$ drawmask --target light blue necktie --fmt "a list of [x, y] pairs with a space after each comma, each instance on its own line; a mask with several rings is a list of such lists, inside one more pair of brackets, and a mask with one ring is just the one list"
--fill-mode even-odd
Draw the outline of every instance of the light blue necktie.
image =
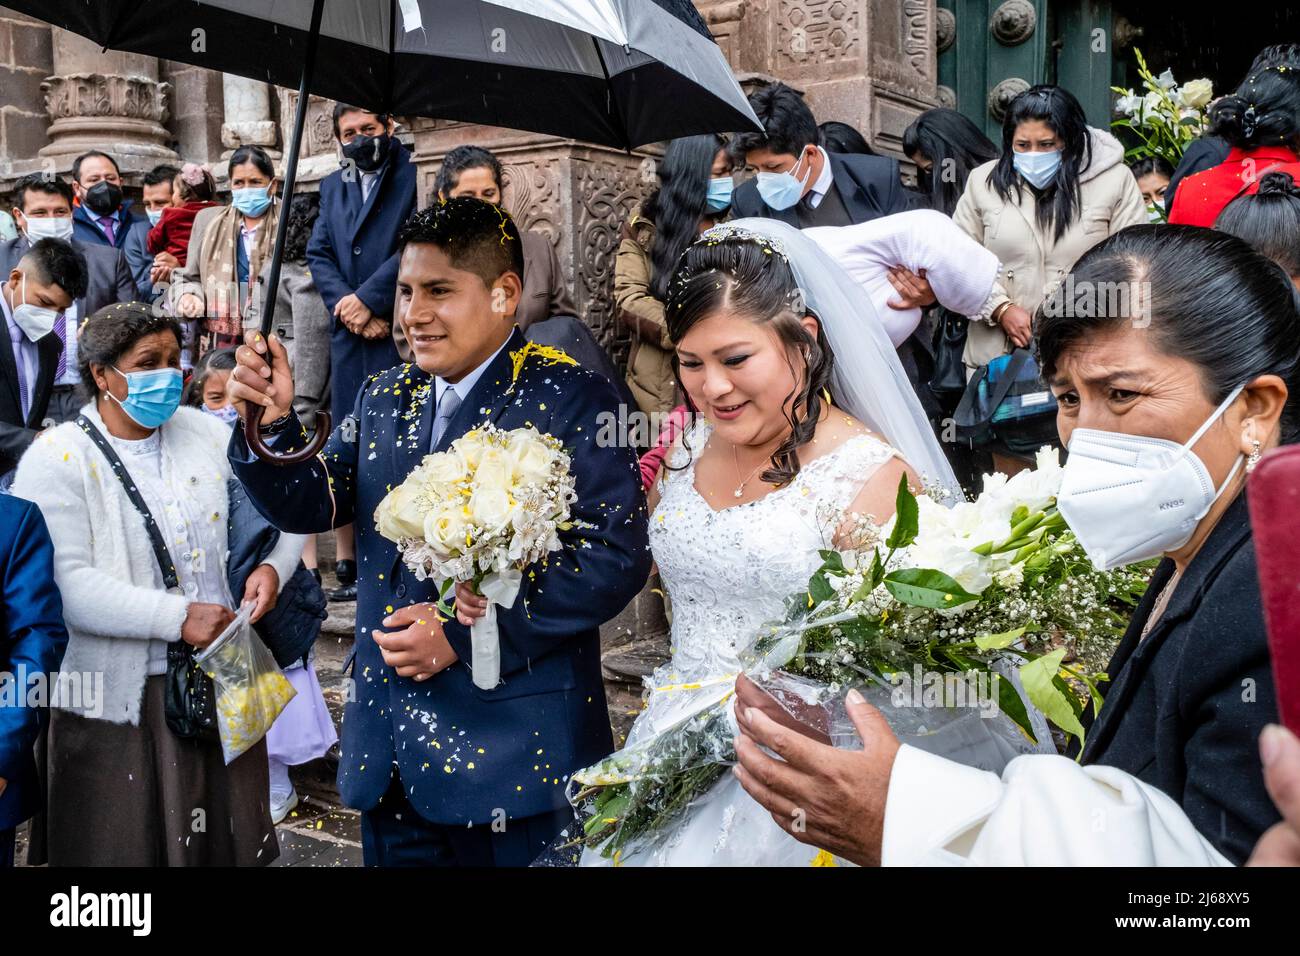
[[461, 403], [461, 399], [452, 386], [448, 386], [439, 401], [431, 440], [430, 451], [435, 450], [450, 421], [458, 409]]

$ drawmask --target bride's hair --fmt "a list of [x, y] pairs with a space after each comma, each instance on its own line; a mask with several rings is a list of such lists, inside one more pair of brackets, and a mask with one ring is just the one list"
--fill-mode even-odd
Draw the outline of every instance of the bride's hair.
[[[800, 470], [798, 450], [812, 439], [832, 380], [833, 356], [819, 322], [815, 338], [799, 321], [805, 314], [814, 314], [805, 306], [788, 261], [776, 245], [760, 238], [735, 236], [713, 240], [698, 240], [683, 254], [669, 288], [665, 311], [669, 338], [678, 344], [697, 323], [721, 311], [749, 318], [758, 325], [770, 325], [787, 349], [787, 360], [797, 383], [784, 402], [791, 433], [771, 455], [772, 467], [761, 474], [761, 481], [780, 487], [789, 483]], [[675, 350], [671, 358], [675, 377], [682, 384]], [[791, 355], [802, 356], [803, 375], [791, 360]], [[699, 414], [687, 397], [692, 416]]]

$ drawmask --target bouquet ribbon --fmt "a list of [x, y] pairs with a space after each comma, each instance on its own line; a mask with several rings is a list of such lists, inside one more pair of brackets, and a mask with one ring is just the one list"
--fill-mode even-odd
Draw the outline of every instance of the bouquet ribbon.
[[475, 620], [470, 629], [471, 647], [471, 670], [473, 683], [481, 689], [490, 690], [496, 687], [500, 681], [501, 652], [496, 610], [497, 604], [508, 609], [514, 605], [522, 584], [522, 572], [516, 569], [508, 569], [503, 571], [488, 573], [479, 584], [479, 593], [489, 601], [484, 616]]

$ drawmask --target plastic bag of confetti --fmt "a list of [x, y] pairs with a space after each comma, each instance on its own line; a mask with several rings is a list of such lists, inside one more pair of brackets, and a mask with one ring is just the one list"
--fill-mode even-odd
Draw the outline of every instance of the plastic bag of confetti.
[[296, 693], [276, 663], [271, 653], [253, 631], [249, 620], [254, 604], [249, 602], [241, 607], [232, 623], [194, 659], [214, 682], [218, 729], [226, 765], [232, 762], [263, 739], [273, 723]]

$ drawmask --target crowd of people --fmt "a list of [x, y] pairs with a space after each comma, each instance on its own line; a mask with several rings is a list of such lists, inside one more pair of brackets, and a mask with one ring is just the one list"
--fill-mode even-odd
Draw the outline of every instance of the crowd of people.
[[[997, 143], [954, 109], [922, 112], [901, 139], [916, 180], [844, 122], [819, 122], [801, 95], [777, 81], [750, 94], [762, 131], [695, 135], [666, 143], [655, 188], [622, 224], [611, 296], [633, 344], [621, 371], [583, 323], [551, 237], [515, 226], [501, 161], [484, 147], [461, 145], [444, 156], [427, 208], [417, 208], [416, 170], [393, 117], [339, 103], [332, 117], [342, 165], [313, 192], [282, 198], [273, 158], [257, 145], [234, 149], [221, 179], [201, 163], [157, 167], [144, 176], [139, 216], [112, 155], [93, 150], [76, 159], [69, 180], [34, 173], [12, 192], [13, 236], [0, 241], [0, 303], [10, 337], [0, 353], [0, 671], [44, 675], [58, 685], [47, 709], [0, 703], [0, 865], [11, 862], [15, 826], [34, 816], [29, 859], [53, 864], [264, 865], [278, 856], [275, 827], [298, 803], [287, 768], [321, 757], [337, 743], [310, 651], [328, 602], [356, 602], [357, 628], [340, 753], [340, 794], [360, 811], [367, 864], [528, 864], [572, 819], [561, 781], [614, 750], [601, 680], [598, 628], [646, 586], [652, 557], [673, 608], [673, 668], [687, 679], [732, 670], [735, 643], [816, 566], [808, 516], [819, 503], [886, 521], [901, 477], [973, 492], [983, 472], [1030, 469], [1037, 446], [1055, 443], [1081, 469], [1091, 447], [1128, 435], [1172, 449], [1159, 465], [1133, 464], [1130, 497], [1097, 498], [1089, 515], [1113, 552], [1161, 560], [1109, 668], [1112, 685], [1081, 754], [992, 775], [902, 746], [869, 704], [848, 705], [866, 749], [848, 753], [792, 734], [753, 684], [737, 684], [738, 766], [719, 808], [766, 813], [790, 836], [859, 863], [1155, 863], [1300, 862], [1300, 744], [1279, 726], [1244, 486], [1260, 456], [1300, 436], [1300, 47], [1264, 49], [1237, 90], [1212, 105], [1210, 128], [1174, 169], [1152, 158], [1125, 164], [1125, 147], [1060, 86], [1035, 85], [1010, 102]], [[486, 691], [470, 682], [468, 634], [487, 603], [458, 586], [455, 620], [439, 620], [430, 583], [412, 575], [372, 525], [378, 500], [428, 454], [487, 416], [545, 427], [573, 450], [581, 543], [537, 571], [524, 600], [500, 613], [503, 685]], [[178, 730], [172, 687], [244, 606], [297, 693], [263, 739], [228, 763], [216, 738]], [[1016, 375], [1045, 397], [973, 438], [953, 436], [980, 387]], [[301, 448], [322, 409], [340, 421], [321, 456], [286, 467], [261, 462], [245, 443], [241, 422], [255, 415], [274, 449]], [[1065, 285], [1143, 288], [1118, 310], [1058, 315], [1045, 306]], [[595, 419], [622, 407], [656, 423], [640, 441], [597, 443]], [[1193, 521], [1167, 525], [1153, 509], [1169, 486], [1203, 496]], [[316, 536], [334, 533], [336, 589], [322, 590]], [[678, 862], [707, 862], [717, 835], [707, 820]], [[277, 289], [265, 288], [280, 215], [289, 217]], [[1088, 811], [1110, 800], [1121, 820], [1099, 837]], [[577, 360], [531, 366], [525, 343]], [[266, 297], [276, 297], [274, 335], [258, 332]], [[772, 571], [761, 595], [744, 586], [757, 567]], [[807, 828], [791, 827], [790, 807], [811, 808]]]

